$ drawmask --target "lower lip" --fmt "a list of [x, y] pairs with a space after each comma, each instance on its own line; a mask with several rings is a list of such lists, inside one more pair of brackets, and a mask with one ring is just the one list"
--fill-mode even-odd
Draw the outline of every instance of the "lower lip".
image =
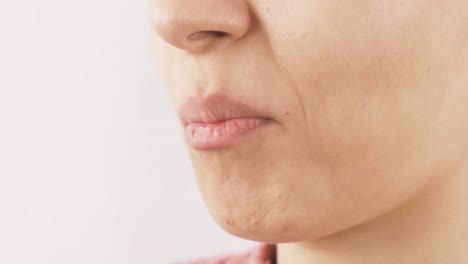
[[186, 138], [189, 145], [196, 150], [208, 150], [228, 148], [236, 145], [247, 139], [247, 137], [260, 128], [273, 121], [269, 119], [259, 118], [241, 118], [239, 119], [232, 119], [214, 123], [192, 123], [186, 126]]

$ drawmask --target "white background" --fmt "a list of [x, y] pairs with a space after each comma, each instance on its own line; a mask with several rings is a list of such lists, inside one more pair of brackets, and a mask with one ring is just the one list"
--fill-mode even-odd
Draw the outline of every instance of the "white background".
[[0, 4], [0, 263], [63, 264], [146, 264], [161, 264], [219, 253], [239, 252], [251, 247], [253, 243], [231, 236], [220, 229], [209, 216], [198, 192], [190, 164], [168, 96], [158, 79], [148, 38], [146, 19], [146, 3], [142, 0], [77, 0], [73, 1], [53, 0], [2, 0]]

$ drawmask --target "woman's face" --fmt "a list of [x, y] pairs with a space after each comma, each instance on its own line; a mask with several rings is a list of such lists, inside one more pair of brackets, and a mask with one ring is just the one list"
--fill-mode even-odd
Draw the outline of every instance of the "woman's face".
[[468, 0], [354, 0], [350, 1], [300, 0], [150, 0], [149, 17], [152, 28], [153, 42], [163, 79], [169, 90], [177, 111], [191, 98], [208, 98], [214, 94], [227, 96], [264, 110], [275, 121], [260, 131], [229, 147], [207, 150], [188, 147], [202, 195], [213, 217], [221, 227], [235, 235], [249, 239], [276, 243], [315, 239], [369, 220], [397, 207], [452, 171], [462, 162], [468, 143]]

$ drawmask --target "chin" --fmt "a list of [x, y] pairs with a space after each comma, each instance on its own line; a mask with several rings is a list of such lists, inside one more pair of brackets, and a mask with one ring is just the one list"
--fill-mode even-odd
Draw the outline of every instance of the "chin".
[[[262, 191], [246, 194], [235, 192], [231, 189], [230, 193], [224, 192], [220, 192], [218, 197], [214, 192], [203, 195], [210, 214], [214, 220], [222, 229], [231, 234], [238, 237], [249, 240], [272, 244], [293, 242], [303, 240], [305, 234], [299, 225], [298, 218], [294, 212], [294, 208], [288, 205], [289, 197], [284, 197], [280, 194], [272, 195], [259, 195]], [[270, 193], [263, 189], [264, 193]]]
[[270, 216], [261, 218], [260, 217], [240, 215], [236, 215], [231, 212], [214, 212], [216, 213], [211, 213], [216, 223], [225, 231], [237, 237], [249, 240], [273, 244], [291, 242], [299, 238], [291, 233], [290, 226], [281, 217], [274, 212], [270, 212]]
[[271, 188], [264, 187], [255, 192], [243, 193], [231, 188], [224, 191], [203, 193], [204, 198], [210, 214], [219, 227], [233, 235], [245, 239], [269, 244], [288, 243], [304, 241], [316, 241], [340, 232], [371, 219], [379, 214], [377, 210], [362, 210], [357, 212], [355, 207], [351, 208], [342, 208], [338, 205], [343, 203], [333, 199], [316, 199], [305, 201], [301, 201], [285, 188], [271, 194]]
[[[274, 170], [266, 176], [258, 171], [244, 171], [244, 173], [221, 173], [224, 171], [214, 166], [196, 166], [202, 163], [195, 164], [198, 185], [203, 199], [210, 214], [216, 223], [225, 231], [240, 238], [272, 244], [294, 242], [324, 235], [322, 231], [327, 230], [325, 225], [331, 222], [326, 219], [330, 216], [330, 206], [332, 201], [330, 194], [320, 181], [314, 181], [313, 187], [307, 189], [307, 199], [301, 199], [300, 189], [294, 181], [285, 181], [282, 176], [287, 174], [284, 170], [278, 169]], [[303, 214], [309, 210], [308, 216]]]

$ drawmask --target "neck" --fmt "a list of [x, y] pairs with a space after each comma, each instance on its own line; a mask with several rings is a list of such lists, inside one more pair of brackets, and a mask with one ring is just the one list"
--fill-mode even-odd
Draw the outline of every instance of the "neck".
[[395, 209], [370, 221], [329, 236], [309, 242], [278, 244], [278, 263], [313, 264], [388, 264], [392, 263], [407, 264], [422, 263], [429, 264], [452, 263], [468, 263], [468, 252], [466, 248], [468, 241], [468, 162], [465, 166], [452, 175], [444, 175], [435, 180], [423, 190], [416, 197]]

